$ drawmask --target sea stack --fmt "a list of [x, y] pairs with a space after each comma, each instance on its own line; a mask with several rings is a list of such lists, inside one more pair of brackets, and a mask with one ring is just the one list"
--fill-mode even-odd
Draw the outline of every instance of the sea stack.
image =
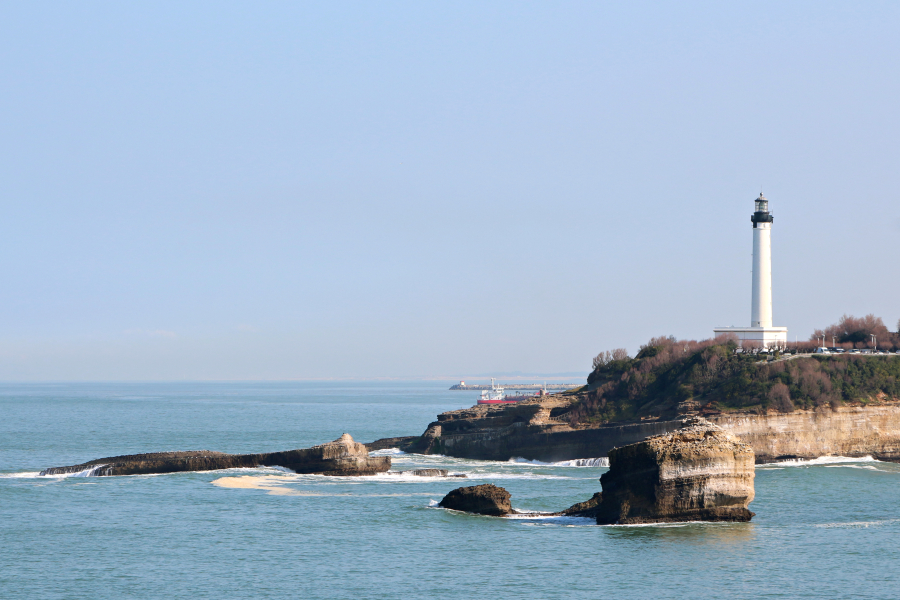
[[700, 417], [684, 420], [682, 427], [670, 433], [650, 437], [641, 442], [613, 449], [609, 453], [610, 470], [601, 476], [602, 498], [597, 513], [597, 524], [632, 524], [662, 522], [707, 521], [749, 521], [754, 514], [747, 507], [754, 497], [754, 454], [750, 446], [740, 441], [735, 435]]

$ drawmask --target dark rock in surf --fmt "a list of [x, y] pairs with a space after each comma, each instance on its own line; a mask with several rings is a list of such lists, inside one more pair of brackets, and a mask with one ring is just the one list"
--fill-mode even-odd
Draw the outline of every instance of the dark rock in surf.
[[380, 450], [397, 449], [401, 451], [406, 452], [411, 444], [418, 440], [422, 436], [406, 436], [402, 437], [382, 438], [365, 444], [367, 448], [370, 452]]
[[430, 477], [445, 477], [449, 476], [449, 471], [445, 469], [425, 468], [427, 469], [418, 469], [411, 471], [411, 474], [415, 476]]
[[577, 517], [596, 518], [600, 505], [602, 497], [601, 493], [597, 492], [589, 499], [583, 502], [577, 503], [567, 509], [556, 514], [559, 516], [568, 516]]
[[409, 471], [393, 471], [389, 474], [396, 475], [404, 475], [404, 474], [423, 477], [445, 477], [466, 478], [468, 475], [460, 473], [450, 474], [448, 470], [444, 469], [428, 468], [423, 469], [417, 469]]
[[503, 488], [490, 484], [458, 488], [447, 494], [440, 502], [439, 506], [450, 509], [490, 516], [503, 516], [513, 512], [510, 501], [510, 493]]
[[87, 476], [107, 476], [202, 471], [236, 468], [249, 468], [261, 466], [280, 466], [301, 474], [320, 474], [334, 476], [348, 476], [371, 475], [389, 470], [391, 465], [390, 457], [370, 457], [364, 444], [355, 442], [351, 436], [345, 433], [337, 440], [309, 448], [280, 452], [242, 455], [208, 451], [165, 452], [118, 456], [99, 459], [76, 465], [50, 468], [42, 471], [40, 475], [58, 475], [84, 472]]

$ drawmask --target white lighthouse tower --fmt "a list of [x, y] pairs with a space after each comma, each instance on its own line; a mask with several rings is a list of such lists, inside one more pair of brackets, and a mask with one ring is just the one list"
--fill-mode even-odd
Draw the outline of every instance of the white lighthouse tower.
[[761, 194], [755, 201], [755, 209], [751, 219], [753, 227], [752, 297], [750, 327], [744, 328], [738, 327], [714, 328], [715, 334], [731, 333], [736, 334], [742, 342], [747, 341], [758, 347], [784, 346], [787, 341], [787, 327], [772, 327], [771, 241], [771, 231], [774, 219], [768, 209], [768, 200]]

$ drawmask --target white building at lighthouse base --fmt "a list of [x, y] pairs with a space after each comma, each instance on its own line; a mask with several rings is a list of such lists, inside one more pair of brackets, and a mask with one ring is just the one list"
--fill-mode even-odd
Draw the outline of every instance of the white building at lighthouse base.
[[779, 347], [785, 347], [787, 343], [787, 327], [722, 327], [713, 329], [716, 335], [729, 334], [737, 335], [739, 341], [742, 347], [746, 344], [749, 347], [758, 347], [762, 348]]

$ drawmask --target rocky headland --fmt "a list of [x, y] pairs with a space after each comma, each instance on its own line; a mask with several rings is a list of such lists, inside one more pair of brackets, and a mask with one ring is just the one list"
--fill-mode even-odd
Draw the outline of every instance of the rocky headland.
[[[569, 405], [569, 399], [549, 396], [544, 399], [503, 406], [484, 405], [440, 414], [423, 435], [392, 439], [391, 446], [405, 451], [486, 460], [507, 460], [516, 457], [549, 462], [608, 456], [610, 449], [676, 430], [688, 413], [669, 420], [651, 419], [619, 423], [580, 423], [574, 425], [548, 415], [557, 410], [562, 411]], [[790, 459], [810, 459], [822, 456], [872, 456], [880, 460], [900, 462], [900, 403], [884, 402], [879, 404], [802, 409], [786, 413], [771, 411], [763, 413], [736, 411], [705, 415], [709, 421], [733, 432], [753, 449], [757, 464]]]
[[754, 514], [747, 507], [754, 497], [754, 454], [750, 446], [740, 441], [735, 435], [700, 417], [685, 420], [674, 432], [648, 438], [641, 442], [613, 449], [609, 453], [610, 468], [600, 479], [602, 490], [595, 512], [598, 524], [628, 524], [693, 521], [749, 521]]
[[852, 355], [830, 356], [791, 356], [768, 360], [735, 352], [733, 341], [681, 342], [662, 337], [643, 347], [637, 357], [599, 362], [583, 388], [505, 405], [482, 405], [441, 413], [422, 435], [373, 442], [374, 447], [398, 447], [404, 451], [488, 460], [506, 460], [516, 457], [550, 462], [607, 456], [611, 449], [677, 430], [685, 417], [701, 416], [729, 431], [751, 446], [757, 463], [828, 456], [873, 456], [879, 460], [900, 461], [900, 357]]
[[350, 435], [346, 433], [336, 440], [309, 448], [270, 453], [250, 454], [231, 454], [209, 451], [162, 452], [110, 457], [98, 459], [75, 465], [45, 469], [40, 475], [56, 475], [85, 472], [92, 476], [106, 476], [165, 473], [273, 466], [283, 467], [302, 474], [318, 474], [334, 476], [352, 476], [371, 475], [388, 471], [391, 466], [390, 456], [371, 457], [365, 445], [354, 441]]

